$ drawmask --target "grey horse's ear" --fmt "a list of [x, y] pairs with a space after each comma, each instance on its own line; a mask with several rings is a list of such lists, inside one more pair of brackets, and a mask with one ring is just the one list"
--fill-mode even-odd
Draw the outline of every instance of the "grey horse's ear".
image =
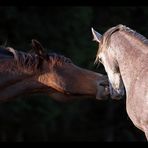
[[92, 28], [91, 29], [93, 36], [93, 41], [95, 41], [99, 43], [100, 43], [102, 36], [101, 34], [96, 31]]
[[42, 57], [46, 54], [44, 49], [40, 42], [34, 39], [32, 39], [32, 47], [37, 55], [41, 56]]

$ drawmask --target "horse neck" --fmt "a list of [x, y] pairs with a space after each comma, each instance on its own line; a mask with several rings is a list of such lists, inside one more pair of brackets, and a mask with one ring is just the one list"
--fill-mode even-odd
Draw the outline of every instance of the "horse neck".
[[38, 82], [35, 74], [27, 74], [20, 71], [15, 64], [13, 59], [8, 59], [6, 60], [1, 60], [0, 63], [0, 101], [2, 101], [11, 100], [11, 99], [21, 95], [25, 93], [28, 94], [28, 93], [32, 93], [36, 91], [42, 91], [40, 90], [45, 89], [45, 86]]
[[15, 62], [13, 58], [8, 58], [10, 59], [0, 59], [0, 79], [1, 79], [0, 83], [0, 87], [1, 89], [7, 87], [7, 85], [9, 85], [17, 82], [23, 80], [23, 79], [31, 76], [31, 75], [26, 74], [18, 68], [18, 67]]
[[140, 58], [139, 58], [142, 53], [141, 52], [139, 49], [141, 48], [140, 44], [136, 44], [135, 40], [130, 37], [124, 33], [122, 32], [117, 32], [116, 34], [115, 32], [113, 36], [112, 34], [111, 43], [111, 47], [112, 45], [111, 50], [112, 48], [115, 52], [116, 58], [119, 65], [120, 72], [127, 92], [129, 89], [130, 91], [131, 83], [134, 79], [135, 81], [135, 77], [137, 77], [137, 72], [139, 71], [140, 73], [140, 68], [138, 71], [138, 64], [136, 64], [134, 63], [140, 62]]

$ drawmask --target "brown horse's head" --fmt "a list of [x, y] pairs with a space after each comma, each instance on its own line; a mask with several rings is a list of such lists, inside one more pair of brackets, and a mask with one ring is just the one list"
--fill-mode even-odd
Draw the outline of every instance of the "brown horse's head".
[[108, 85], [107, 76], [90, 71], [79, 67], [74, 64], [73, 63], [70, 59], [58, 54], [49, 54], [45, 53], [44, 49], [41, 44], [37, 41], [36, 40], [32, 40], [33, 49], [36, 51], [37, 55], [39, 55], [41, 61], [40, 62], [39, 68], [41, 73], [38, 76], [38, 81], [49, 87], [53, 88], [59, 92], [65, 95], [69, 100], [70, 96], [96, 96], [97, 99], [102, 99], [106, 98], [108, 94], [108, 90], [107, 87]]
[[108, 81], [107, 76], [88, 70], [81, 68], [77, 66], [68, 58], [64, 56], [56, 54], [50, 54], [46, 53], [43, 47], [38, 41], [34, 40], [32, 40], [33, 53], [27, 53], [19, 51], [17, 51], [12, 48], [7, 48], [14, 56], [14, 62], [15, 66], [12, 66], [12, 69], [16, 69], [14, 73], [18, 73], [21, 78], [21, 84], [19, 80], [16, 81], [18, 81], [15, 85], [16, 88], [20, 88], [23, 87], [22, 91], [17, 94], [28, 92], [38, 92], [40, 91], [48, 93], [49, 95], [58, 100], [62, 101], [74, 99], [78, 97], [81, 98], [83, 97], [94, 96], [98, 99], [103, 99], [107, 98], [108, 94]]

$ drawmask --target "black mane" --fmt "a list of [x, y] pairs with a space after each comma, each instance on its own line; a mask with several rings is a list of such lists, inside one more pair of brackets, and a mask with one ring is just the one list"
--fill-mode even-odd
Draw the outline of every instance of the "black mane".
[[68, 58], [63, 55], [55, 53], [50, 53], [45, 56], [47, 57], [39, 57], [41, 56], [33, 52], [26, 52], [15, 50], [14, 49], [14, 53], [8, 50], [4, 47], [0, 47], [0, 60], [6, 59], [10, 59], [10, 58], [14, 59], [15, 65], [17, 65], [18, 68], [26, 71], [34, 72], [42, 69], [42, 64], [44, 60], [48, 61], [51, 66], [54, 65], [60, 65], [66, 63], [72, 63], [71, 59]]

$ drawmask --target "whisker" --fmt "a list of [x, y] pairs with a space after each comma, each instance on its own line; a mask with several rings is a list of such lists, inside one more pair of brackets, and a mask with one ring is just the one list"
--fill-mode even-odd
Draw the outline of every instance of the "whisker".
[[3, 45], [5, 48], [7, 44], [7, 40], [6, 40]]
[[96, 68], [99, 68], [100, 64], [100, 62], [98, 62]]
[[97, 56], [94, 62], [95, 65], [99, 63], [99, 58]]

